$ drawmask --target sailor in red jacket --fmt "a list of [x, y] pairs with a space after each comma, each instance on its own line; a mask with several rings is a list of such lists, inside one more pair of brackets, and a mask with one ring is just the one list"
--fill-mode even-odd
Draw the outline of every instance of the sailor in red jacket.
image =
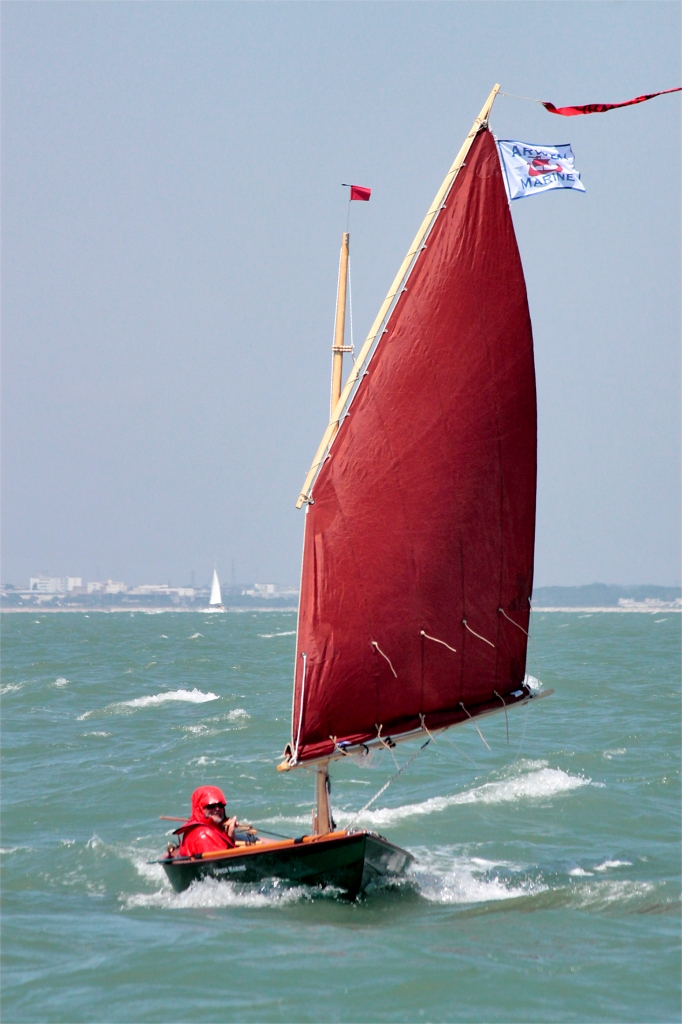
[[208, 852], [229, 849], [235, 847], [234, 832], [238, 823], [236, 817], [226, 818], [226, 803], [225, 796], [219, 788], [211, 786], [201, 786], [192, 793], [192, 809], [191, 818], [173, 833], [182, 837], [181, 843], [173, 855], [178, 856], [194, 856]]

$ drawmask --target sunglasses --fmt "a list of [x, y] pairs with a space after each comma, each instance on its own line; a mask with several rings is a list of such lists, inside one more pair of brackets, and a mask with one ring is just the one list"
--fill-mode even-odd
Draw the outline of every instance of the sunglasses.
[[220, 810], [224, 810], [226, 805], [223, 803], [212, 803], [204, 805], [204, 811], [212, 812]]

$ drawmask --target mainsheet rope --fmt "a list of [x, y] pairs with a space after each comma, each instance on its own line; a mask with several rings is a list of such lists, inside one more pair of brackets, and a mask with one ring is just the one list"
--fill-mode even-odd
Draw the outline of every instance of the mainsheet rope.
[[356, 814], [351, 821], [346, 827], [346, 830], [350, 829], [361, 815], [385, 792], [390, 785], [402, 772], [406, 770], [426, 747], [431, 743], [431, 739], [427, 739], [426, 741], [415, 753], [381, 788]]

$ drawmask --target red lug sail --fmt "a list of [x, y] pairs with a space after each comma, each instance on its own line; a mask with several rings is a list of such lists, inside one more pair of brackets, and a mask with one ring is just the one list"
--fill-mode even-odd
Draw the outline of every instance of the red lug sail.
[[534, 549], [536, 470], [536, 408], [532, 334], [524, 278], [495, 143], [486, 127], [477, 135], [398, 300], [313, 487], [306, 520], [292, 723], [292, 746], [297, 763], [333, 754], [336, 743], [366, 741], [427, 727], [436, 729], [512, 700], [524, 680]]

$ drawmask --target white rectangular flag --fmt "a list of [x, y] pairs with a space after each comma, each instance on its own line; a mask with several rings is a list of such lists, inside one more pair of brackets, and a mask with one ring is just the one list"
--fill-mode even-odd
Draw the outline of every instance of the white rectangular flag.
[[544, 146], [529, 144], [514, 140], [498, 140], [497, 144], [504, 174], [508, 197], [513, 200], [557, 188], [570, 188], [585, 192], [585, 189], [575, 168], [574, 157], [570, 144], [551, 146]]

